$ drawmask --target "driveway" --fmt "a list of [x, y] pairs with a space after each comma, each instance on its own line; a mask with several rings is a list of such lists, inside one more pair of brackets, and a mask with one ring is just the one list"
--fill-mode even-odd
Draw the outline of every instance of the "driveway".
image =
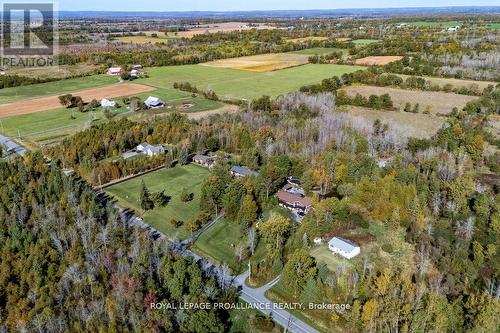
[[250, 288], [245, 283], [249, 275], [248, 271], [247, 273], [240, 275], [235, 278], [234, 284], [241, 289], [240, 298], [251, 304], [259, 304], [259, 310], [266, 315], [272, 316], [274, 321], [286, 329], [286, 332], [299, 333], [321, 333], [296, 317], [286, 310], [279, 308], [279, 304], [274, 303], [265, 296], [265, 293], [281, 280], [279, 276], [275, 279], [264, 286], [259, 288]]

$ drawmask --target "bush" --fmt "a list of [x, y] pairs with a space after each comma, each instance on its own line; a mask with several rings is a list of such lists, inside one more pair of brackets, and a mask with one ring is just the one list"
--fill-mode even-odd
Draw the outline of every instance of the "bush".
[[183, 189], [183, 190], [180, 197], [181, 201], [185, 203], [188, 202], [192, 201], [194, 198], [194, 193], [190, 192], [186, 189]]

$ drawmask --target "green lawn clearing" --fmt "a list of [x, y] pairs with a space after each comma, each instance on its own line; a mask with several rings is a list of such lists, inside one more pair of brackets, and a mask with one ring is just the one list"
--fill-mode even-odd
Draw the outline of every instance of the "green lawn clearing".
[[[322, 263], [326, 264], [329, 270], [333, 272], [337, 272], [337, 268], [342, 265], [349, 266], [353, 264], [351, 262], [337, 255], [334, 255], [327, 245], [323, 244], [312, 249], [310, 253], [312, 257], [314, 257], [318, 263]], [[356, 259], [351, 259], [354, 260]]]
[[[106, 189], [106, 192], [118, 200], [119, 205], [132, 209], [139, 215], [143, 217], [144, 221], [159, 231], [170, 237], [176, 237], [182, 239], [186, 238], [190, 235], [190, 231], [184, 226], [176, 228], [169, 222], [173, 219], [179, 220], [185, 223], [190, 219], [194, 218], [198, 215], [200, 202], [201, 186], [205, 178], [209, 175], [209, 171], [205, 168], [193, 164], [169, 169], [163, 169], [113, 186]], [[171, 197], [171, 200], [167, 206], [156, 208], [154, 210], [143, 213], [140, 207], [139, 199], [140, 189], [143, 180], [150, 192], [155, 192], [164, 190], [167, 195]], [[194, 193], [194, 199], [190, 202], [184, 203], [180, 200], [180, 196], [184, 188]]]
[[379, 40], [371, 39], [358, 39], [356, 40], [352, 40], [352, 41], [357, 47], [364, 46], [374, 43], [379, 42]]
[[[246, 247], [246, 235], [237, 222], [231, 222], [224, 219], [200, 236], [194, 245], [193, 250], [198, 253], [209, 258], [218, 263], [227, 263], [233, 272], [240, 272], [245, 269], [248, 262], [248, 258], [241, 263], [238, 262], [236, 254], [236, 247], [240, 244]], [[253, 261], [257, 261], [264, 257], [267, 251], [263, 241], [259, 241], [255, 254], [251, 259]]]

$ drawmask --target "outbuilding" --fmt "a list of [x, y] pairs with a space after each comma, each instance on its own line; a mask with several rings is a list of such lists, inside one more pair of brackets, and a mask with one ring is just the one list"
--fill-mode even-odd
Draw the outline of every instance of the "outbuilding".
[[123, 68], [119, 67], [111, 67], [110, 69], [109, 67], [107, 74], [111, 76], [117, 76], [121, 75], [124, 71], [123, 72]]
[[157, 108], [162, 108], [165, 106], [165, 102], [161, 100], [161, 99], [157, 97], [149, 96], [144, 102], [144, 103], [146, 106], [146, 107], [154, 109]]
[[352, 242], [348, 240], [338, 237], [334, 237], [329, 241], [328, 246], [331, 251], [335, 254], [337, 254], [349, 260], [355, 257], [360, 254], [360, 247]]

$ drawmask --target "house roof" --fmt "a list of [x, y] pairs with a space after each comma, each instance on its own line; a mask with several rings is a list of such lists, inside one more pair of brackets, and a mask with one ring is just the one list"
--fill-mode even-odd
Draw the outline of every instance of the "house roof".
[[161, 100], [161, 99], [157, 97], [150, 96], [144, 101], [144, 105], [145, 104], [149, 106], [155, 106], [160, 105], [165, 103]]
[[108, 69], [108, 71], [113, 72], [122, 71], [122, 68], [120, 67], [112, 67]]
[[154, 146], [150, 145], [146, 150], [148, 150], [152, 152], [153, 153], [159, 153], [163, 151], [163, 147], [162, 147], [158, 145], [159, 146]]
[[277, 194], [278, 199], [283, 202], [293, 205], [297, 203], [302, 207], [310, 207], [312, 204], [311, 198], [303, 196], [299, 194], [291, 193], [284, 191], [280, 190]]
[[359, 248], [359, 246], [348, 240], [338, 237], [334, 237], [329, 241], [329, 245], [333, 247], [337, 248], [347, 253], [351, 253], [352, 252], [357, 248]]
[[215, 160], [211, 157], [206, 155], [195, 155], [193, 158], [194, 161], [211, 162]]
[[231, 172], [242, 175], [246, 176], [249, 175], [257, 175], [259, 174], [255, 171], [251, 170], [250, 169], [238, 166], [234, 166], [231, 168]]
[[23, 156], [27, 153], [26, 149], [19, 145], [11, 139], [8, 137], [1, 135], [0, 136], [0, 145], [4, 146], [8, 152], [15, 153], [19, 154], [19, 155]]

